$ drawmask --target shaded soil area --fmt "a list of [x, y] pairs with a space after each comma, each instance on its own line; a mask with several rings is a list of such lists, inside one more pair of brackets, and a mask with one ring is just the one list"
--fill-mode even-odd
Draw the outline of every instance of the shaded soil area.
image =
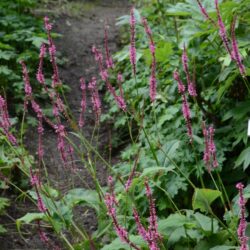
[[[81, 95], [79, 80], [82, 76], [88, 81], [94, 76], [98, 77], [99, 73], [98, 68], [94, 60], [91, 50], [93, 43], [98, 47], [103, 47], [104, 31], [104, 25], [106, 21], [109, 26], [109, 45], [111, 52], [115, 52], [118, 48], [119, 36], [118, 29], [115, 25], [116, 18], [129, 12], [129, 3], [125, 0], [104, 0], [100, 1], [62, 1], [62, 5], [45, 6], [44, 13], [52, 18], [54, 25], [54, 31], [63, 35], [55, 41], [57, 49], [67, 61], [60, 68], [60, 77], [63, 82], [69, 85], [71, 90], [67, 95], [68, 104], [74, 116], [78, 118], [80, 109]], [[93, 188], [95, 187], [92, 179], [84, 168], [84, 166], [75, 159], [76, 173], [64, 167], [57, 149], [57, 136], [51, 129], [47, 127], [44, 134], [43, 139], [45, 154], [44, 160], [46, 165], [50, 181], [54, 187], [64, 193], [71, 188], [76, 187]], [[0, 237], [0, 250], [37, 249], [45, 249], [46, 247], [41, 241], [37, 233], [36, 225], [23, 228], [23, 236], [25, 240], [19, 236], [16, 229], [14, 220], [22, 216], [28, 212], [37, 211], [36, 207], [28, 202], [20, 202], [13, 197], [13, 205], [8, 213], [11, 217], [0, 218], [0, 223], [6, 224], [10, 232], [6, 235]], [[83, 225], [89, 232], [93, 232], [96, 228], [96, 224], [95, 213], [91, 210], [81, 210], [76, 210], [77, 222]], [[84, 135], [90, 139], [95, 123], [95, 118], [90, 101], [90, 96], [87, 96], [87, 111], [85, 117]], [[99, 149], [104, 157], [107, 157], [109, 138], [108, 125], [103, 125], [99, 132]], [[37, 142], [37, 138], [36, 127], [26, 133], [26, 146], [32, 154], [36, 154]], [[101, 162], [96, 161], [97, 177], [103, 186], [106, 183], [108, 172]], [[53, 233], [47, 230], [48, 236], [53, 240], [55, 240]], [[103, 104], [103, 113], [106, 108]], [[103, 91], [100, 96], [103, 97], [104, 93]], [[66, 128], [70, 133], [70, 127]], [[111, 161], [116, 161], [115, 158]]]

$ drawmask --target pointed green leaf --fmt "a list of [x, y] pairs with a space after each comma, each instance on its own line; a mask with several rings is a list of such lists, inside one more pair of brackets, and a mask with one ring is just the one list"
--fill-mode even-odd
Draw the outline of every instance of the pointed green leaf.
[[217, 190], [206, 189], [202, 189], [196, 188], [193, 196], [192, 203], [193, 209], [199, 209], [204, 212], [208, 212], [210, 210], [210, 206], [214, 200], [221, 196], [221, 192]]

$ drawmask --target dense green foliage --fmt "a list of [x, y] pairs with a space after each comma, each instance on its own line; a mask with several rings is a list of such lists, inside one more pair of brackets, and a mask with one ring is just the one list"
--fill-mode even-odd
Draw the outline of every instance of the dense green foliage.
[[[35, 16], [32, 12], [37, 5], [37, 1], [33, 0], [15, 0], [11, 1], [0, 1], [0, 16], [1, 14], [0, 26], [0, 93], [6, 95], [8, 99], [8, 103], [11, 104], [11, 109], [14, 114], [21, 113], [23, 109], [22, 100], [23, 102], [23, 86], [20, 62], [22, 60], [28, 61], [30, 65], [34, 65], [29, 69], [32, 74], [31, 82], [34, 82], [38, 59], [39, 54], [38, 53], [41, 44], [45, 42], [46, 35], [44, 34], [42, 20], [41, 18]], [[39, 86], [37, 84], [33, 86]]]
[[[215, 140], [219, 165], [218, 169], [212, 173], [214, 178], [219, 181], [219, 189], [223, 192], [219, 176], [219, 172], [226, 189], [230, 200], [235, 196], [235, 185], [239, 180], [249, 184], [249, 143], [247, 135], [247, 124], [250, 113], [249, 108], [249, 83], [244, 81], [239, 72], [237, 65], [231, 61], [230, 57], [224, 48], [218, 30], [211, 22], [206, 20], [200, 11], [196, 0], [180, 1], [150, 1], [142, 10], [141, 15], [146, 16], [152, 29], [156, 45], [156, 51], [158, 87], [157, 100], [155, 104], [150, 104], [149, 95], [149, 79], [151, 59], [147, 38], [140, 22], [140, 14], [137, 12], [137, 67], [136, 84], [131, 74], [131, 65], [129, 60], [128, 45], [115, 56], [126, 79], [123, 85], [127, 102], [136, 110], [141, 111], [133, 123], [134, 143], [129, 145], [122, 153], [122, 158], [124, 162], [116, 166], [117, 173], [128, 176], [132, 160], [140, 153], [137, 171], [142, 172], [141, 176], [149, 176], [155, 182], [153, 187], [159, 218], [165, 218], [175, 209], [171, 201], [172, 198], [179, 209], [192, 209], [197, 208], [191, 202], [193, 191], [186, 178], [190, 178], [196, 185], [200, 187], [199, 178], [200, 174], [205, 181], [206, 188], [216, 189], [212, 180], [207, 172], [203, 159], [204, 144], [201, 125], [203, 119], [208, 124], [213, 124], [215, 128]], [[234, 15], [238, 16], [236, 35], [240, 50], [244, 58], [244, 62], [248, 76], [250, 72], [249, 47], [249, 37], [250, 21], [249, 8], [250, 4], [248, 0], [241, 1], [223, 1], [219, 7], [230, 38], [230, 26]], [[178, 91], [177, 82], [173, 80], [173, 73], [176, 68], [183, 73], [181, 77], [185, 80], [185, 74], [182, 70], [181, 55], [184, 43], [187, 48], [190, 71], [197, 87], [198, 95], [195, 99], [189, 99], [191, 110], [191, 119], [194, 136], [194, 145], [190, 146], [186, 132], [186, 127], [181, 108], [181, 97]], [[177, 234], [170, 234], [171, 244], [176, 244], [176, 249], [184, 249], [184, 245], [188, 244], [196, 249], [205, 249], [216, 245], [228, 244], [229, 235], [217, 242], [204, 235], [197, 235], [197, 231], [192, 227], [192, 232], [196, 232], [193, 236], [183, 231], [186, 236], [181, 235], [182, 225], [170, 228]], [[125, 138], [129, 136], [127, 129], [126, 116], [113, 104], [109, 112], [103, 119], [114, 117], [115, 128], [121, 133], [118, 138]], [[143, 191], [143, 182], [138, 186], [139, 178], [135, 178], [133, 182], [135, 189], [133, 193], [139, 208], [147, 214]], [[224, 209], [221, 203], [218, 199], [215, 209], [222, 219], [224, 214], [227, 226], [233, 228], [237, 226], [235, 218], [237, 211], [230, 217]], [[212, 19], [217, 20], [214, 1], [202, 1]], [[118, 24], [123, 25], [129, 24], [129, 16], [120, 17]], [[140, 130], [141, 120], [141, 116], [147, 135]], [[120, 212], [131, 214], [131, 207]], [[214, 237], [219, 237], [221, 231], [212, 233]], [[107, 100], [111, 101], [113, 97], [107, 96]], [[183, 175], [176, 169], [177, 164]], [[155, 160], [154, 151], [159, 162]], [[139, 131], [139, 138], [135, 137]], [[190, 217], [188, 210], [186, 216]], [[222, 196], [226, 199], [224, 192]], [[185, 238], [180, 241], [181, 236]], [[121, 201], [126, 199], [121, 197]]]

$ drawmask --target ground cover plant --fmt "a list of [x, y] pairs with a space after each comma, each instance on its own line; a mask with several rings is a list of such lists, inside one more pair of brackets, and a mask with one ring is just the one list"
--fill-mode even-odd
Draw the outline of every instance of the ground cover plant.
[[[1, 96], [1, 133], [11, 159], [18, 157], [20, 163], [17, 167], [29, 178], [32, 189], [21, 193], [37, 205], [38, 213], [30, 212], [16, 221], [20, 234], [23, 225], [35, 222], [41, 239], [49, 249], [58, 249], [62, 247], [47, 236], [45, 228], [49, 226], [63, 243], [62, 248], [75, 249], [223, 249], [248, 249], [249, 226], [247, 222], [247, 200], [250, 194], [248, 171], [249, 161], [249, 143], [247, 137], [247, 124], [249, 112], [249, 31], [249, 0], [237, 1], [205, 1], [187, 0], [178, 2], [154, 1], [144, 2], [142, 10], [138, 11], [135, 7], [131, 8], [130, 15], [119, 18], [118, 25], [123, 25], [128, 34], [123, 38], [129, 44], [114, 56], [110, 53], [108, 43], [108, 29], [104, 27], [104, 39], [103, 50], [93, 45], [92, 50], [101, 76], [94, 76], [87, 84], [84, 78], [78, 79], [82, 97], [78, 117], [74, 117], [64, 103], [54, 41], [51, 35], [53, 27], [48, 17], [43, 18], [48, 41], [40, 46], [39, 64], [36, 76], [37, 82], [48, 96], [53, 112], [53, 119], [47, 116], [33, 91], [27, 60], [21, 60], [24, 88], [24, 113], [31, 111], [36, 115], [38, 140], [37, 151], [37, 165], [29, 157], [24, 161], [25, 152], [17, 146], [22, 145], [22, 141], [12, 128], [5, 98]], [[56, 189], [47, 177], [45, 165], [43, 161], [43, 136], [44, 126], [49, 126], [57, 136], [57, 148], [62, 160], [62, 168], [77, 172], [76, 165], [79, 161], [81, 166], [87, 169], [94, 182], [95, 189], [75, 188], [62, 192]], [[127, 146], [122, 150], [121, 157], [122, 161], [114, 166], [99, 152], [98, 141], [99, 130], [102, 122], [109, 120], [113, 124], [116, 135], [109, 147], [110, 159], [115, 148]], [[94, 208], [99, 224], [95, 232], [90, 232], [73, 217], [74, 208], [81, 205]], [[89, 95], [95, 117], [95, 125], [91, 137], [87, 138], [84, 133], [86, 105]], [[106, 187], [102, 186], [97, 177], [96, 159], [104, 164], [110, 172]], [[44, 76], [44, 57], [47, 52], [53, 72], [50, 88], [46, 84]], [[111, 104], [108, 113], [102, 115], [102, 105], [99, 94], [99, 88], [107, 88], [106, 100]], [[9, 203], [5, 201], [3, 208]]]

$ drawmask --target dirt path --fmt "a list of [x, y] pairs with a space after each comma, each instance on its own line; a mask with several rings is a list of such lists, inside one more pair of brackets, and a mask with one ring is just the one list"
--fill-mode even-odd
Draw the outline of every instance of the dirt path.
[[[60, 77], [62, 81], [70, 86], [71, 90], [67, 95], [70, 107], [74, 115], [79, 116], [81, 94], [79, 80], [82, 75], [88, 81], [94, 76], [98, 77], [98, 69], [91, 52], [91, 48], [94, 43], [98, 47], [103, 47], [104, 25], [106, 20], [109, 25], [109, 45], [112, 53], [117, 51], [117, 45], [119, 40], [117, 27], [115, 25], [116, 18], [129, 12], [129, 5], [127, 0], [104, 0], [100, 1], [90, 1], [72, 2], [68, 5], [56, 7], [54, 6], [57, 16], [50, 19], [54, 21], [54, 30], [64, 36], [56, 41], [57, 50], [68, 60], [60, 69]], [[57, 143], [57, 138], [53, 131], [47, 128], [43, 137], [45, 148], [45, 161], [48, 171], [49, 177], [54, 186], [63, 192], [72, 187], [86, 187], [94, 188], [93, 182], [86, 171], [81, 164], [77, 164], [77, 171], [81, 178], [86, 179], [85, 185], [71, 172], [64, 169], [56, 147]], [[0, 237], [1, 244], [0, 250], [37, 249], [46, 249], [39, 239], [34, 226], [34, 232], [30, 232], [30, 228], [26, 229], [29, 234], [25, 236], [26, 243], [20, 238], [13, 227], [10, 233], [5, 237]], [[88, 137], [91, 135], [95, 121], [94, 115], [91, 111], [91, 105], [89, 101], [87, 104], [86, 123], [84, 130], [84, 134]], [[80, 222], [92, 232], [96, 227], [96, 223], [94, 211], [88, 211], [87, 215], [79, 217]], [[16, 207], [12, 208], [11, 215], [15, 220], [30, 210], [29, 204], [19, 206], [23, 203], [16, 203]], [[34, 131], [30, 131], [26, 138], [27, 146], [30, 151], [34, 153], [37, 147], [37, 135]], [[97, 177], [104, 186], [107, 178], [107, 171], [101, 164], [97, 162]], [[105, 152], [105, 146], [108, 142], [107, 126], [100, 130], [100, 139], [101, 147]], [[51, 13], [54, 12], [52, 7]]]

